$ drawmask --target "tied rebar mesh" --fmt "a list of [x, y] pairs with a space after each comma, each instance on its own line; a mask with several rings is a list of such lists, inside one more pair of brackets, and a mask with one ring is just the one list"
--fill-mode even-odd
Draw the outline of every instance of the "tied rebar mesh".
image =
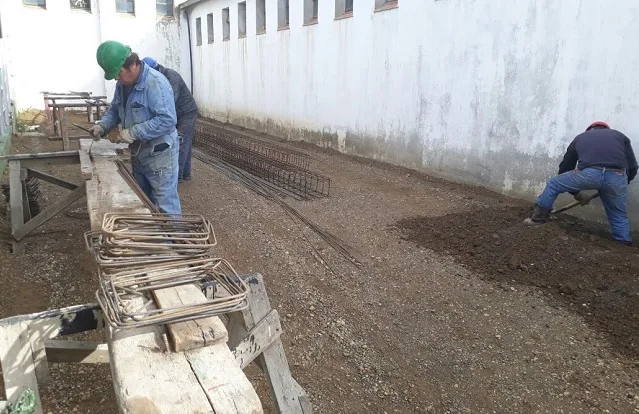
[[[222, 259], [211, 257], [212, 247], [216, 245], [216, 238], [210, 222], [198, 215], [169, 216], [164, 214], [127, 214], [105, 213], [101, 230], [85, 233], [87, 247], [93, 254], [98, 267], [101, 288], [95, 294], [109, 324], [117, 328], [129, 328], [180, 322], [218, 315], [247, 308], [248, 288], [229, 263]], [[202, 283], [213, 284], [216, 288], [216, 295], [201, 302], [158, 308], [153, 302], [159, 291], [163, 289]]]
[[194, 145], [206, 154], [214, 156], [232, 165], [250, 173], [287, 191], [303, 199], [330, 196], [331, 179], [309, 170], [310, 157], [303, 153], [278, 147], [263, 140], [253, 138], [209, 124], [198, 121], [194, 138]]

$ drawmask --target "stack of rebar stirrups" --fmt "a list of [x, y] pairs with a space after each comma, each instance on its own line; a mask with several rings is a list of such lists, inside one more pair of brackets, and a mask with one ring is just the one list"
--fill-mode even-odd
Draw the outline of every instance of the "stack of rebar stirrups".
[[[88, 232], [85, 236], [87, 247], [93, 254], [98, 267], [100, 286], [95, 295], [109, 325], [119, 328], [128, 328], [180, 322], [218, 315], [247, 308], [247, 286], [227, 261], [213, 256], [212, 249], [217, 243], [214, 231], [210, 222], [200, 215], [184, 215], [177, 217], [161, 214], [131, 214], [105, 213], [101, 230]], [[155, 302], [164, 290], [192, 284], [215, 288], [215, 294], [197, 303], [181, 304], [160, 308]]]

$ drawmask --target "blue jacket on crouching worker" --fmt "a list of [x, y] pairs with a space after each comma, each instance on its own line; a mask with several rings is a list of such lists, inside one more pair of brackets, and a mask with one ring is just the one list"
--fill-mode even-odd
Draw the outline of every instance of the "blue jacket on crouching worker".
[[191, 92], [181, 76], [177, 71], [160, 65], [156, 60], [150, 57], [145, 57], [142, 61], [165, 76], [169, 82], [173, 90], [177, 117], [177, 128], [180, 141], [179, 168], [179, 180], [191, 180], [191, 174], [192, 142], [198, 115], [198, 109], [194, 98]]
[[627, 190], [628, 185], [637, 174], [638, 166], [630, 140], [624, 134], [609, 127], [606, 123], [598, 121], [590, 125], [585, 132], [577, 136], [569, 146], [559, 168], [559, 175], [550, 179], [537, 201], [532, 217], [526, 220], [527, 224], [538, 224], [548, 221], [553, 204], [560, 194], [566, 192], [573, 194], [577, 200], [584, 203], [588, 200], [580, 191], [597, 189], [607, 215], [613, 239], [624, 244], [632, 244], [629, 219], [626, 212]]
[[118, 81], [111, 106], [99, 123], [107, 132], [121, 124], [135, 139], [134, 143], [130, 144], [133, 175], [140, 186], [148, 197], [163, 213], [174, 214], [181, 214], [181, 207], [177, 187], [179, 146], [176, 127], [177, 118], [171, 86], [164, 76], [141, 62], [142, 68], [134, 85], [124, 86]]

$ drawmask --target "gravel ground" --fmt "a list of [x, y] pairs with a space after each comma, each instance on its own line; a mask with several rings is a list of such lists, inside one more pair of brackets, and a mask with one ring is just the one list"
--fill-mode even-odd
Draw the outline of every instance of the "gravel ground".
[[[294, 376], [307, 391], [317, 413], [501, 413], [505, 412], [624, 413], [639, 412], [639, 352], [637, 348], [638, 250], [614, 246], [599, 232], [586, 232], [595, 225], [562, 218], [539, 229], [525, 229], [519, 225], [528, 212], [526, 204], [490, 192], [434, 179], [417, 172], [343, 155], [303, 143], [291, 144], [312, 155], [312, 169], [332, 178], [332, 195], [326, 199], [289, 203], [357, 250], [361, 269], [348, 262], [301, 224], [294, 222], [277, 206], [194, 159], [194, 180], [179, 186], [185, 212], [203, 214], [214, 223], [219, 242], [219, 255], [230, 261], [239, 272], [257, 271], [264, 275], [270, 299], [282, 317], [284, 346]], [[25, 256], [11, 256], [5, 244], [0, 251], [1, 317], [91, 301], [96, 287], [94, 268], [84, 250], [82, 234], [89, 226], [83, 201], [77, 202], [70, 214], [56, 217], [27, 242]], [[108, 367], [61, 364], [52, 368], [52, 381], [42, 388], [46, 412], [116, 413]], [[13, 152], [32, 152], [56, 149], [61, 145], [41, 139], [18, 139], [14, 144]], [[256, 369], [247, 371], [271, 413], [263, 377]], [[51, 171], [65, 178], [79, 180], [79, 171], [73, 167], [54, 167]], [[332, 272], [313, 256], [309, 240], [322, 255]], [[3, 241], [9, 238], [6, 218], [2, 218]], [[45, 185], [45, 195], [52, 199], [58, 190]]]

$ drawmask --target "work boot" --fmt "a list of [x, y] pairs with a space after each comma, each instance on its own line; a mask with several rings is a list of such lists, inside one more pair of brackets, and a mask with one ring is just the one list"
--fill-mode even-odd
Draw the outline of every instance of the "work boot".
[[531, 226], [540, 225], [546, 223], [550, 221], [550, 217], [551, 209], [547, 208], [540, 207], [539, 205], [535, 204], [531, 217], [524, 220], [524, 224]]

